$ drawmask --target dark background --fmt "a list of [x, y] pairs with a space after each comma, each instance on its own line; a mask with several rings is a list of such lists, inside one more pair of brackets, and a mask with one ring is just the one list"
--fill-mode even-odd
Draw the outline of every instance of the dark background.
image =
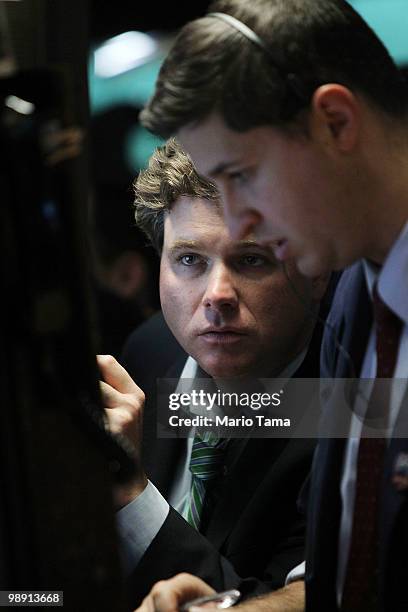
[[120, 2], [103, 2], [96, 0], [90, 0], [90, 32], [93, 40], [98, 41], [131, 29], [136, 29], [144, 31], [155, 30], [176, 30], [186, 22], [205, 13], [210, 1], [194, 0], [190, 2], [166, 2], [159, 5], [155, 2], [144, 3], [124, 0]]

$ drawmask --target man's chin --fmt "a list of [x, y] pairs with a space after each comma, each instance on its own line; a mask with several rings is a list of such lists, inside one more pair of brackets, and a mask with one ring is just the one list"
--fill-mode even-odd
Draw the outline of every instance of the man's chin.
[[307, 254], [309, 255], [304, 255], [296, 259], [296, 266], [299, 272], [305, 277], [311, 279], [327, 274], [327, 270], [330, 269], [325, 263], [322, 258], [320, 258], [315, 254]]
[[207, 374], [213, 378], [222, 379], [240, 379], [251, 375], [249, 366], [235, 364], [231, 364], [226, 367], [225, 363], [210, 363], [199, 363], [202, 370], [204, 370]]

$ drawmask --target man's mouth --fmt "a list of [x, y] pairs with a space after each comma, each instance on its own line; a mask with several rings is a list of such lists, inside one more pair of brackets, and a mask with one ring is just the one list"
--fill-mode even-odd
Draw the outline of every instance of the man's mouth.
[[199, 333], [199, 337], [209, 344], [217, 345], [228, 344], [233, 344], [242, 340], [246, 335], [244, 331], [237, 328], [231, 327], [222, 327], [218, 328], [208, 328], [203, 331]]

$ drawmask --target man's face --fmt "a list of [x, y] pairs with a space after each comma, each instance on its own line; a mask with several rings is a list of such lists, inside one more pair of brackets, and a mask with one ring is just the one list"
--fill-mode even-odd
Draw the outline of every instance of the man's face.
[[356, 245], [363, 247], [364, 218], [353, 198], [353, 177], [350, 173], [349, 160], [333, 156], [324, 143], [314, 141], [305, 136], [289, 136], [269, 126], [263, 126], [243, 132], [230, 130], [218, 114], [213, 114], [201, 123], [185, 127], [178, 132], [178, 139], [193, 159], [198, 171], [215, 182], [220, 192], [225, 212], [226, 221], [233, 237], [244, 237], [248, 231], [253, 231], [257, 239], [271, 244], [278, 259], [282, 261], [294, 260], [300, 272], [310, 277], [326, 272], [331, 269], [340, 269], [352, 262], [358, 255]]
[[187, 353], [194, 357], [205, 372], [216, 377], [271, 376], [280, 372], [306, 345], [311, 329], [310, 313], [306, 310], [320, 299], [326, 283], [314, 283], [298, 274], [290, 261], [286, 266], [289, 277], [306, 304], [302, 304], [298, 296], [293, 291], [282, 267], [275, 259], [271, 249], [252, 240], [234, 241], [230, 236], [220, 211], [214, 203], [195, 198], [181, 197], [165, 217], [163, 250], [161, 258], [160, 291], [163, 313], [170, 328]]

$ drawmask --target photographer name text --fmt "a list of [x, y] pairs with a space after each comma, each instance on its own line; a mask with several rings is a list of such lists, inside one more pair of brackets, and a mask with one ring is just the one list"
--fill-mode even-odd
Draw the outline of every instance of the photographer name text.
[[221, 416], [217, 415], [212, 417], [199, 415], [192, 417], [183, 417], [176, 415], [171, 415], [168, 422], [171, 427], [202, 427], [206, 428], [217, 427], [247, 427], [251, 428], [255, 426], [260, 427], [291, 427], [291, 420], [288, 418], [270, 418], [263, 415], [254, 415], [254, 417], [242, 416], [237, 417]]

